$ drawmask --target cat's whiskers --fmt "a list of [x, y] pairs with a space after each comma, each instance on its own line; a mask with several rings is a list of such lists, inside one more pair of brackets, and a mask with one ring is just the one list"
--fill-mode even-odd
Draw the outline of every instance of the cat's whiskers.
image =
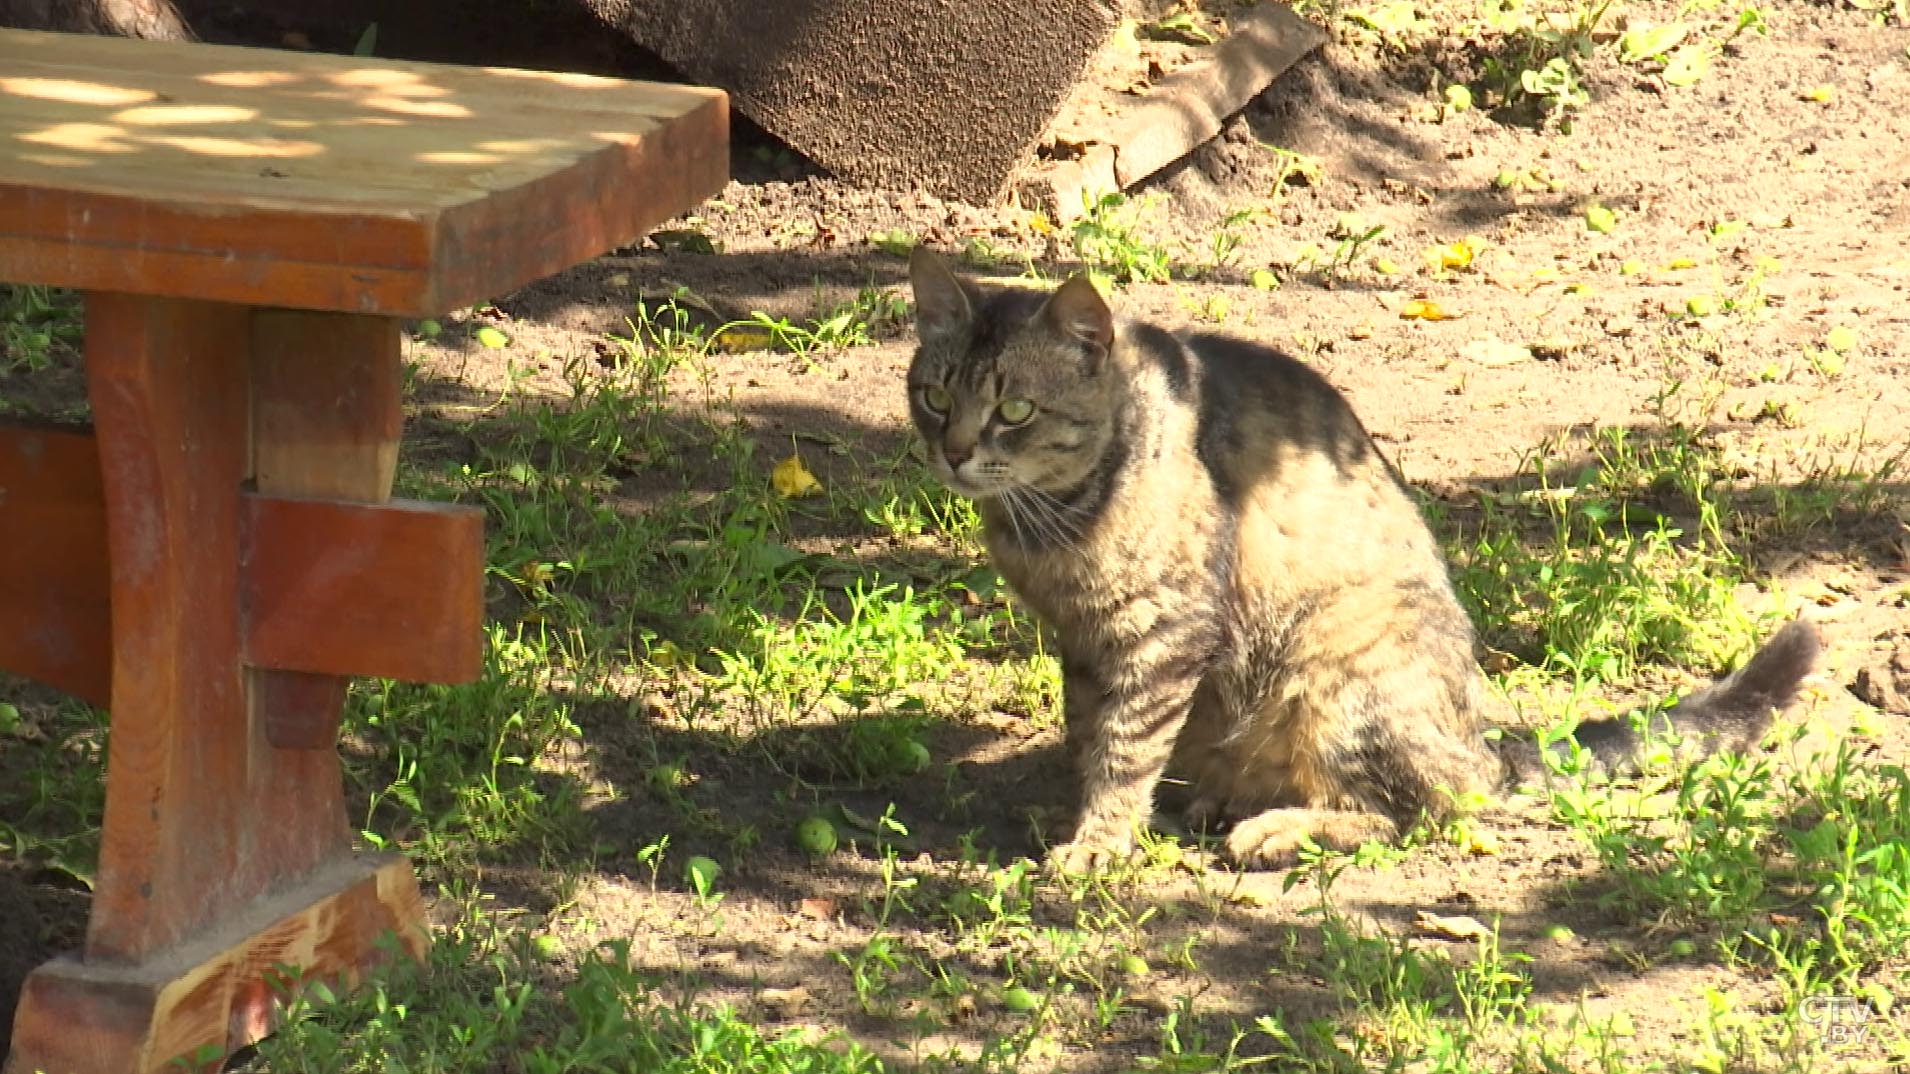
[[1009, 487], [1001, 490], [998, 495], [1008, 522], [1017, 543], [1026, 547], [1027, 542], [1021, 527], [1019, 511], [1013, 488]]
[[1014, 487], [1020, 501], [1028, 507], [1031, 518], [1037, 520], [1041, 533], [1048, 542], [1058, 547], [1065, 548], [1079, 555], [1085, 555], [1078, 543], [1082, 535], [1080, 522], [1063, 515], [1059, 509], [1072, 507], [1060, 502], [1050, 494], [1034, 486], [1022, 484]]

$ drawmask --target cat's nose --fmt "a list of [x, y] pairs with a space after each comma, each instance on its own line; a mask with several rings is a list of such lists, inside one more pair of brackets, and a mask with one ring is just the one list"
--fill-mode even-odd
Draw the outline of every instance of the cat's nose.
[[973, 457], [976, 445], [958, 445], [950, 443], [944, 445], [944, 457], [949, 467], [954, 470]]

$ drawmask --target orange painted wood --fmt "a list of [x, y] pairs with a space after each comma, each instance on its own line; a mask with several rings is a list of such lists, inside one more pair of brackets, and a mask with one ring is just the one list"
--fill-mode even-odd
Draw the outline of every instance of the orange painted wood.
[[[265, 493], [382, 502], [390, 496], [402, 430], [402, 348], [399, 324], [386, 317], [256, 310], [251, 327], [254, 486]], [[267, 742], [279, 748], [330, 749], [334, 748], [348, 684], [344, 679], [309, 672], [368, 671], [300, 662], [278, 666], [251, 650], [250, 683]], [[249, 624], [267, 626], [300, 616], [301, 600], [249, 583], [246, 600]], [[262, 549], [257, 541], [247, 550], [247, 562], [272, 552], [269, 538]], [[281, 569], [274, 575], [296, 582], [306, 578]], [[349, 556], [350, 549], [328, 549]]]
[[[277, 498], [248, 493], [241, 499], [240, 597], [244, 611], [242, 649], [246, 664], [276, 673], [261, 676], [272, 695], [259, 700], [275, 745], [331, 748], [347, 676], [376, 676], [418, 682], [461, 682], [475, 680], [482, 667], [483, 514], [478, 508], [416, 501], [385, 505]], [[105, 514], [97, 451], [91, 431], [0, 423], [0, 531], [8, 535], [5, 554], [0, 556], [0, 668], [52, 685], [100, 706], [109, 704], [111, 629]], [[282, 743], [272, 728], [281, 723], [306, 728]]]
[[250, 374], [251, 314], [242, 307], [97, 293], [88, 298], [86, 363], [103, 475], [113, 595], [113, 687], [101, 856], [85, 952], [88, 963], [141, 962], [233, 914], [262, 892], [299, 879], [351, 847], [336, 753], [272, 749], [244, 686], [240, 572], [244, 486], [251, 470]]
[[90, 429], [0, 421], [0, 667], [62, 690], [100, 707], [108, 704], [111, 678], [110, 643], [111, 620], [105, 521], [98, 452]]
[[728, 179], [728, 97], [718, 90], [543, 72], [475, 68], [251, 48], [0, 30], [0, 279], [305, 309], [429, 316], [505, 292], [635, 239], [719, 190]]
[[[260, 899], [198, 939], [135, 965], [116, 965], [65, 957], [40, 966], [24, 983], [6, 1074], [155, 1074], [207, 1068], [171, 1065], [173, 1059], [210, 1047], [223, 1057], [260, 1039], [277, 1026], [282, 999], [273, 985], [299, 987], [319, 979], [335, 987], [353, 985], [379, 958], [376, 939], [390, 929], [414, 957], [424, 949], [419, 891], [407, 861], [389, 855], [344, 859], [318, 870], [290, 889]], [[277, 967], [282, 964], [297, 968], [297, 981], [287, 981]]]
[[253, 666], [348, 675], [365, 675], [419, 682], [473, 681], [482, 669], [483, 514], [475, 507], [408, 501], [385, 506], [254, 497], [247, 500], [243, 602], [248, 611], [244, 656]]

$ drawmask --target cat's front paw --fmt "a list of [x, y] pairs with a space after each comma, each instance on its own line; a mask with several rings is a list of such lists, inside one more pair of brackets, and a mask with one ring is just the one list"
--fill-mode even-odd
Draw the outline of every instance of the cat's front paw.
[[1088, 874], [1103, 870], [1134, 855], [1138, 845], [1131, 835], [1125, 836], [1109, 831], [1098, 831], [1093, 833], [1084, 833], [1069, 842], [1052, 848], [1048, 854], [1047, 865], [1051, 872], [1076, 875]]

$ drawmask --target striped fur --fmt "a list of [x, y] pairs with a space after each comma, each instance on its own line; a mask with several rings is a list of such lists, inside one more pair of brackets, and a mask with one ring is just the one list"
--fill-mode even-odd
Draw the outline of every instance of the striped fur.
[[[1226, 830], [1229, 856], [1247, 866], [1285, 862], [1304, 836], [1338, 847], [1397, 835], [1404, 825], [1450, 815], [1461, 799], [1496, 789], [1506, 770], [1482, 739], [1485, 696], [1470, 622], [1457, 600], [1436, 542], [1395, 470], [1381, 455], [1344, 397], [1313, 369], [1269, 348], [1219, 334], [1180, 334], [1117, 319], [1084, 276], [1047, 293], [966, 282], [919, 247], [911, 263], [920, 343], [909, 373], [910, 410], [936, 477], [977, 502], [992, 562], [1054, 635], [1062, 658], [1067, 739], [1080, 776], [1081, 809], [1072, 841], [1054, 850], [1056, 864], [1076, 870], [1131, 851], [1164, 774], [1190, 784], [1189, 825]], [[1787, 702], [1796, 685], [1764, 681], [1757, 699]]]

